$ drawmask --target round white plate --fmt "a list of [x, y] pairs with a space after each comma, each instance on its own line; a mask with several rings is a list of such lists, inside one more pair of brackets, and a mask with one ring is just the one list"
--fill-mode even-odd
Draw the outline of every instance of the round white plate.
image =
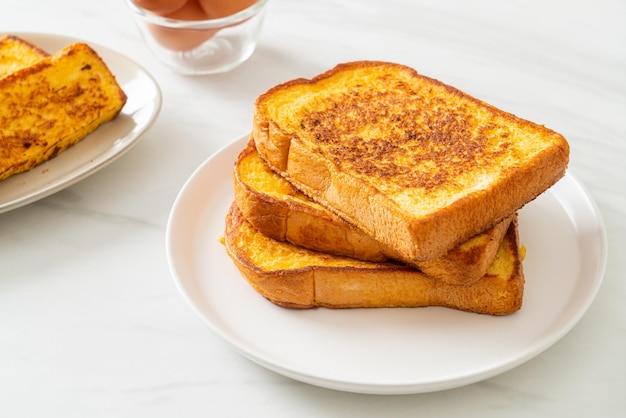
[[[54, 158], [28, 171], [0, 181], [0, 213], [14, 209], [53, 194], [83, 179], [99, 170], [119, 157], [137, 143], [141, 136], [152, 124], [160, 111], [162, 99], [160, 90], [154, 79], [145, 70], [129, 59], [109, 49], [90, 42], [86, 42], [98, 53], [107, 65], [128, 97], [127, 102], [118, 117], [112, 121], [102, 125], [80, 142]], [[65, 46], [82, 40], [59, 35], [31, 33], [13, 33], [39, 46], [51, 54]]]
[[180, 290], [191, 306], [208, 325], [243, 355], [263, 366], [291, 378], [323, 387], [353, 392], [383, 394], [404, 394], [443, 390], [476, 382], [509, 370], [535, 356], [559, 340], [578, 322], [593, 300], [602, 281], [607, 253], [605, 230], [599, 212], [581, 185], [569, 174], [549, 190], [520, 211], [520, 236], [528, 251], [524, 264], [526, 283], [523, 308], [515, 314], [499, 317], [469, 313], [436, 307], [410, 309], [292, 310], [277, 307], [255, 292], [234, 266], [219, 241], [224, 225], [224, 217], [233, 198], [231, 175], [235, 159], [246, 142], [245, 136], [223, 148], [199, 167], [185, 184], [174, 204], [168, 224], [166, 245], [171, 271]]

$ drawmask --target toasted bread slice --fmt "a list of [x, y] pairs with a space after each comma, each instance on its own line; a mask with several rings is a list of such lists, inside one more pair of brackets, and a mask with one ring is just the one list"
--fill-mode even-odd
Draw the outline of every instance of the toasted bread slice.
[[342, 308], [411, 307], [442, 306], [455, 309], [483, 314], [502, 315], [513, 313], [521, 308], [523, 298], [524, 280], [517, 233], [517, 220], [512, 222], [490, 269], [483, 278], [469, 286], [447, 284], [429, 276], [416, 269], [397, 263], [374, 263], [317, 252], [274, 240], [259, 232], [246, 221], [234, 203], [226, 218], [224, 244], [229, 255], [241, 273], [258, 293], [277, 305], [292, 308], [311, 308], [315, 307]]
[[432, 277], [451, 283], [462, 284], [470, 284], [483, 276], [492, 262], [513, 216], [509, 216], [495, 226], [461, 244], [442, 256], [431, 260], [414, 263], [410, 260], [401, 260], [400, 255], [389, 249], [322, 206], [314, 202], [283, 178], [271, 170], [259, 156], [251, 140], [240, 154], [236, 162], [233, 175], [235, 196], [235, 202], [248, 222], [260, 232], [278, 241], [285, 241], [314, 250], [375, 262], [393, 259], [408, 262]]
[[398, 64], [379, 62], [354, 62], [340, 65], [310, 80], [296, 79], [274, 87], [257, 98], [254, 110], [253, 136], [259, 153], [269, 165], [314, 200], [331, 209], [349, 222], [408, 259], [421, 261], [438, 257], [517, 210], [543, 192], [564, 175], [569, 159], [569, 145], [563, 136], [548, 129], [500, 110], [436, 80], [422, 76], [412, 69]]
[[12, 73], [0, 79], [0, 180], [15, 174], [26, 171], [54, 157], [79, 141], [103, 123], [115, 118], [121, 110], [127, 98], [113, 75], [99, 56], [86, 44], [78, 43], [66, 47], [32, 65]]
[[29, 66], [48, 56], [47, 52], [28, 41], [19, 37], [12, 35], [5, 35], [0, 38], [0, 78], [5, 76], [18, 70]]

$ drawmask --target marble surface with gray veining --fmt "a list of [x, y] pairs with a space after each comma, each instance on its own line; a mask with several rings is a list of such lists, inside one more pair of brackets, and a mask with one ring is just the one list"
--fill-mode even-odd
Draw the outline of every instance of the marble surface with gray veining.
[[[0, 417], [347, 417], [558, 417], [620, 417], [626, 413], [626, 151], [626, 3], [620, 0], [584, 1], [437, 1], [271, 0], [258, 49], [249, 61], [230, 73], [204, 77], [182, 77], [161, 66], [147, 50], [123, 1], [91, 2], [72, 0], [0, 0], [0, 32], [42, 32], [76, 37], [105, 46], [131, 58], [152, 74], [163, 92], [163, 106], [158, 119], [136, 147], [109, 166], [73, 186], [44, 199], [0, 215]], [[172, 203], [187, 178], [211, 153], [250, 130], [252, 102], [270, 86], [294, 77], [311, 76], [344, 61], [357, 59], [389, 60], [404, 63], [519, 116], [541, 123], [563, 134], [571, 144], [570, 170], [584, 185], [602, 212], [608, 239], [608, 261], [604, 281], [593, 304], [570, 332], [543, 353], [506, 373], [469, 386], [432, 393], [396, 396], [352, 394], [308, 385], [271, 372], [244, 358], [202, 323], [181, 297], [167, 267], [164, 233]]]

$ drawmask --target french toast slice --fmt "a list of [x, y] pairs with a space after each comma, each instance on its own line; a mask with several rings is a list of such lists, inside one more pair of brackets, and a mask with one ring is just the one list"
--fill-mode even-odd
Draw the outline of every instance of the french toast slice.
[[22, 68], [27, 67], [48, 56], [49, 54], [41, 48], [22, 38], [14, 35], [7, 34], [0, 37], [0, 78], [12, 73]]
[[514, 212], [546, 190], [564, 175], [569, 159], [569, 145], [563, 136], [547, 128], [507, 113], [440, 82], [421, 75], [411, 68], [393, 63], [362, 61], [342, 64], [311, 79], [295, 79], [273, 87], [257, 98], [254, 108], [253, 135], [259, 153], [269, 166], [318, 203], [329, 208], [373, 238], [398, 252], [406, 259], [421, 261], [438, 257]]
[[0, 168], [0, 180], [28, 170], [54, 157], [79, 141], [102, 124], [116, 117], [126, 102], [127, 97], [106, 65], [94, 50], [84, 43], [76, 43], [38, 61], [34, 64], [16, 71], [0, 79]]
[[318, 251], [375, 262], [393, 259], [403, 261], [413, 265], [432, 277], [451, 283], [468, 285], [481, 278], [486, 272], [494, 258], [513, 216], [509, 216], [488, 230], [471, 238], [440, 257], [420, 262], [409, 260], [402, 260], [400, 255], [389, 249], [324, 207], [311, 200], [286, 180], [271, 170], [258, 155], [253, 141], [249, 141], [236, 160], [233, 176], [235, 202], [245, 218], [255, 229], [271, 238]]
[[486, 275], [469, 286], [457, 285], [442, 282], [406, 265], [388, 262], [369, 262], [322, 253], [274, 240], [259, 232], [247, 222], [234, 203], [227, 215], [223, 242], [228, 254], [242, 275], [259, 294], [277, 305], [290, 308], [361, 308], [441, 306], [469, 312], [496, 315], [508, 315], [520, 309], [523, 301], [524, 280], [522, 264], [518, 243], [517, 220], [513, 220], [493, 262]]

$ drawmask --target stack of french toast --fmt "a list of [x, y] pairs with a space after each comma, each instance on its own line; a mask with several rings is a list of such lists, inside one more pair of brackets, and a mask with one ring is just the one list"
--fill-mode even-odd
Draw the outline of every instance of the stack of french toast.
[[234, 166], [234, 201], [227, 216], [223, 243], [234, 264], [257, 292], [277, 305], [294, 308], [328, 307], [335, 308], [412, 307], [440, 306], [481, 314], [508, 315], [522, 307], [525, 280], [522, 263], [525, 249], [519, 242], [517, 211], [563, 177], [569, 161], [569, 145], [563, 136], [543, 126], [518, 118], [405, 66], [386, 62], [361, 61], [342, 64], [311, 79], [295, 79], [275, 86], [257, 98], [254, 108], [253, 130], [247, 146], [242, 150]]
[[83, 139], [102, 124], [117, 117], [127, 100], [126, 95], [105, 63], [93, 49], [84, 43], [74, 43], [50, 54], [28, 40], [15, 35], [5, 35], [0, 37], [0, 180], [27, 171], [60, 154]]

